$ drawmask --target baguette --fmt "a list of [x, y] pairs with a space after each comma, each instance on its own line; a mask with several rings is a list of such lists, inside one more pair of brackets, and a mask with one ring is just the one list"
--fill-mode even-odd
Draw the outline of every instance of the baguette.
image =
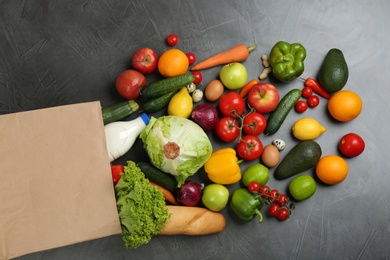
[[159, 233], [159, 235], [205, 235], [220, 232], [224, 230], [226, 222], [223, 214], [211, 211], [205, 208], [198, 207], [178, 206], [170, 206], [166, 206], [168, 210], [171, 215], [170, 219], [167, 221], [162, 229]]

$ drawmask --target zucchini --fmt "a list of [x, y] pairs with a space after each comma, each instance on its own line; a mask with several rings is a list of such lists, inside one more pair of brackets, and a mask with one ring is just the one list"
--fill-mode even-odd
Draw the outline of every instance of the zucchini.
[[172, 97], [179, 91], [177, 90], [175, 90], [171, 92], [160, 96], [148, 99], [143, 105], [142, 108], [145, 112], [149, 113], [157, 111], [167, 106]]
[[275, 170], [274, 174], [275, 178], [280, 180], [288, 178], [311, 168], [315, 166], [318, 162], [322, 154], [322, 151], [320, 145], [314, 141], [303, 141], [294, 146], [286, 155], [282, 160]]
[[289, 113], [296, 103], [300, 98], [303, 92], [299, 89], [293, 89], [287, 93], [281, 100], [278, 104], [276, 108], [270, 115], [268, 118], [266, 128], [264, 132], [265, 135], [271, 135], [276, 133], [279, 129]]
[[114, 105], [105, 107], [102, 108], [102, 114], [104, 126], [105, 125], [109, 123], [114, 122], [128, 116], [134, 112], [138, 110], [139, 106], [138, 103], [133, 100], [128, 100], [130, 101], [126, 101], [120, 102]]
[[148, 98], [161, 96], [172, 92], [176, 90], [179, 90], [181, 87], [186, 86], [194, 81], [195, 77], [191, 74], [182, 74], [184, 75], [180, 75], [168, 78], [163, 79], [152, 83], [144, 87], [141, 91], [141, 95]]
[[176, 193], [178, 183], [176, 179], [171, 175], [162, 171], [150, 163], [146, 162], [138, 162], [138, 166], [144, 174], [146, 178], [160, 185], [168, 190], [174, 194]]

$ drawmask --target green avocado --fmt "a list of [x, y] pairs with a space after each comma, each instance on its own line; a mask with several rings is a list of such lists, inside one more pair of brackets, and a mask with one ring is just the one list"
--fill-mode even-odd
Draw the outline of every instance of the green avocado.
[[275, 178], [281, 180], [286, 179], [313, 167], [317, 164], [322, 154], [322, 151], [320, 145], [314, 141], [310, 140], [311, 141], [303, 141], [294, 146], [286, 155], [279, 164], [276, 169], [274, 173]]
[[346, 84], [349, 76], [348, 67], [342, 51], [333, 47], [327, 54], [321, 66], [318, 77], [319, 82], [325, 90], [329, 92], [329, 93], [333, 93], [338, 91], [342, 89]]

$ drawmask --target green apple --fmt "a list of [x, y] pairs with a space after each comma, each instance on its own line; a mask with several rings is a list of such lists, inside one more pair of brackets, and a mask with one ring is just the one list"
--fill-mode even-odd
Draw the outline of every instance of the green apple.
[[202, 196], [202, 201], [205, 206], [212, 211], [220, 211], [225, 208], [229, 198], [229, 191], [224, 185], [218, 184], [209, 184], [204, 188]]
[[240, 63], [236, 62], [232, 63], [230, 63], [223, 66], [219, 72], [219, 76], [222, 82], [226, 88], [233, 90], [242, 88], [246, 83], [248, 78], [248, 75], [246, 67]]
[[262, 164], [258, 163], [250, 166], [245, 170], [242, 177], [242, 181], [245, 186], [248, 186], [250, 182], [254, 181], [258, 182], [261, 186], [266, 185], [270, 177], [269, 170], [267, 167]]

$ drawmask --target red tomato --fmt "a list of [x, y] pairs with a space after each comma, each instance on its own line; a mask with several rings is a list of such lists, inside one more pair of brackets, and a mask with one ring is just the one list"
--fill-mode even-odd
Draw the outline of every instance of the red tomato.
[[278, 202], [277, 200], [276, 203], [280, 205], [280, 206], [284, 206], [288, 204], [289, 200], [289, 197], [285, 194], [280, 194]]
[[310, 107], [314, 107], [318, 106], [320, 101], [318, 96], [314, 95], [313, 95], [309, 97], [307, 101], [307, 102], [309, 106]]
[[302, 90], [302, 96], [306, 98], [310, 98], [308, 97], [312, 96], [313, 92], [312, 88], [308, 87], [304, 87]]
[[197, 71], [193, 71], [195, 72], [191, 72], [193, 73], [191, 74], [195, 76], [195, 78], [193, 82], [196, 84], [199, 84], [202, 80], [202, 76], [201, 72]]
[[167, 38], [167, 43], [171, 46], [173, 46], [177, 44], [178, 42], [178, 36], [174, 34], [170, 34]]
[[364, 151], [365, 147], [365, 143], [363, 139], [358, 135], [354, 133], [349, 133], [345, 135], [344, 135], [339, 142], [338, 147], [340, 151], [344, 156], [349, 157], [355, 157], [359, 155]]
[[215, 127], [216, 133], [217, 135], [220, 139], [221, 140], [225, 142], [231, 142], [235, 140], [236, 140], [240, 133], [240, 127], [238, 123], [234, 118], [230, 117], [222, 117], [217, 123]]
[[254, 181], [250, 182], [248, 186], [248, 190], [251, 192], [259, 192], [260, 188], [260, 184], [258, 182]]
[[308, 106], [307, 102], [303, 101], [304, 100], [300, 100], [295, 104], [295, 108], [297, 112], [302, 113], [306, 111], [308, 107]]
[[243, 130], [246, 134], [251, 135], [258, 135], [264, 132], [264, 131], [266, 127], [267, 121], [264, 115], [261, 114], [256, 112], [252, 112], [248, 114], [247, 114], [243, 120]]
[[246, 135], [241, 138], [236, 147], [237, 153], [243, 160], [247, 161], [251, 161], [259, 158], [261, 155], [263, 151], [263, 147], [262, 143], [258, 137], [256, 136], [250, 135]]
[[274, 203], [270, 205], [269, 210], [270, 215], [276, 217], [278, 216], [280, 208], [280, 205]]
[[236, 92], [231, 91], [227, 93], [221, 97], [218, 105], [219, 109], [223, 116], [231, 116], [236, 117], [241, 115], [244, 113], [246, 104], [245, 103], [244, 99]]
[[290, 217], [290, 213], [288, 209], [284, 207], [281, 207], [277, 216], [278, 219], [282, 221], [283, 221]]
[[190, 53], [186, 53], [187, 59], [188, 57], [189, 65], [190, 65], [194, 64], [196, 61], [196, 57], [194, 53], [188, 52]]
[[111, 165], [111, 169], [113, 181], [114, 185], [116, 185], [120, 179], [121, 177], [121, 175], [124, 171], [124, 166], [122, 165]]

